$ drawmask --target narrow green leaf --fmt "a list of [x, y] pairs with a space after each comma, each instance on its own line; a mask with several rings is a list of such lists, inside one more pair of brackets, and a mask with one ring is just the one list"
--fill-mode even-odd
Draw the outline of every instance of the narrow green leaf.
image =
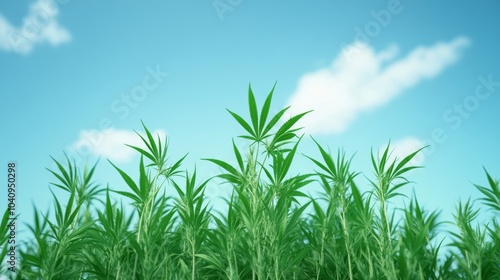
[[249, 110], [252, 123], [253, 127], [253, 131], [255, 132], [256, 137], [259, 137], [259, 133], [258, 116], [258, 111], [256, 103], [255, 97], [252, 90], [250, 85], [249, 84], [248, 94]]
[[117, 193], [123, 196], [130, 198], [136, 202], [137, 203], [141, 203], [141, 199], [136, 195], [129, 192], [123, 191], [117, 191], [113, 190], [113, 192]]
[[378, 164], [376, 162], [375, 157], [373, 152], [373, 148], [371, 148], [370, 155], [372, 166], [374, 169], [375, 170], [375, 174], [379, 174]]
[[91, 171], [85, 172], [84, 173], [84, 179], [83, 183], [86, 187], [89, 184], [92, 177], [95, 171], [98, 161], [97, 161], [90, 170]]
[[240, 125], [254, 138], [251, 139], [256, 139], [256, 135], [248, 123], [242, 118], [238, 115], [229, 110], [227, 110]]
[[291, 151], [290, 151], [285, 159], [281, 176], [279, 179], [282, 181], [288, 172], [290, 168], [295, 154], [298, 146], [302, 138], [302, 136], [296, 143]]
[[[263, 132], [265, 124], [267, 120], [268, 115], [271, 105], [273, 93], [276, 85], [276, 82], [268, 95], [264, 103], [261, 111], [259, 127], [259, 132]], [[259, 136], [264, 137], [265, 137], [264, 133]]]
[[73, 209], [72, 210], [73, 206], [74, 198], [74, 194], [73, 192], [70, 196], [70, 197], [66, 206], [65, 215], [64, 214], [64, 219], [68, 224], [72, 222], [70, 221], [69, 220], [70, 214], [72, 213]]
[[308, 111], [294, 116], [284, 123], [278, 130], [275, 135], [273, 140], [271, 142], [270, 147], [272, 148], [276, 146], [281, 142], [284, 140], [280, 139], [285, 134], [291, 129], [293, 125], [305, 115], [312, 111]]
[[409, 162], [421, 151], [428, 146], [425, 146], [412, 153], [407, 156], [402, 160], [399, 163], [396, 167], [395, 171], [396, 173], [396, 177], [402, 174], [402, 173], [399, 172], [402, 168], [403, 167]]
[[278, 130], [276, 134], [279, 135], [283, 134], [287, 131], [298, 121], [304, 116], [309, 113], [313, 111], [312, 110], [294, 116], [292, 117], [283, 124]]
[[187, 156], [189, 154], [186, 154], [176, 162], [173, 165], [166, 169], [159, 172], [165, 176], [165, 178], [170, 179], [171, 177], [176, 175], [181, 172], [179, 169], [183, 161]]
[[51, 158], [56, 164], [62, 176], [53, 171], [49, 169], [46, 169], [49, 171], [57, 178], [61, 181], [69, 192], [71, 192], [71, 181], [72, 181], [69, 175], [63, 166], [56, 160], [51, 156]]
[[336, 171], [336, 167], [334, 162], [330, 154], [326, 152], [320, 144], [313, 138], [313, 140], [316, 144], [318, 148], [319, 149], [324, 162], [328, 168], [329, 169], [326, 170], [331, 177], [335, 180], [337, 177]]
[[233, 148], [237, 161], [241, 171], [243, 172], [244, 170], [244, 165], [243, 160], [241, 154], [235, 144], [234, 140], [232, 140]]
[[[149, 141], [150, 146], [151, 150], [157, 159], [158, 159], [158, 149], [155, 142], [153, 137], [149, 130], [146, 128], [145, 124], [144, 124], [141, 119], [141, 122], [145, 131], [146, 134]], [[146, 141], [145, 144], [147, 144]]]
[[149, 195], [150, 190], [151, 188], [148, 176], [147, 177], [146, 171], [143, 160], [143, 159], [142, 155], [140, 159], [139, 170], [139, 184], [140, 196], [142, 201], [146, 201]]
[[113, 211], [111, 202], [109, 194], [109, 188], [107, 188], [106, 191], [106, 204], [105, 202], [106, 216], [109, 218], [107, 219], [112, 219], [114, 215], [113, 216]]
[[138, 147], [127, 144], [124, 144], [127, 146], [137, 151], [141, 154], [145, 156], [149, 159], [154, 163], [156, 163], [155, 157], [143, 149]]
[[388, 155], [390, 147], [390, 140], [389, 142], [385, 149], [381, 159], [380, 158], [379, 165], [379, 172], [384, 172], [385, 170], [385, 165], [388, 160]]
[[270, 121], [266, 126], [266, 127], [262, 133], [260, 134], [264, 135], [268, 135], [267, 134], [276, 124], [279, 120], [290, 107], [291, 106], [287, 107], [278, 112]]
[[221, 167], [230, 173], [235, 176], [239, 176], [239, 172], [233, 167], [229, 164], [221, 160], [213, 159], [203, 159], [201, 160], [206, 160], [214, 163]]
[[130, 178], [130, 176], [116, 166], [110, 161], [108, 160], [112, 166], [116, 169], [127, 184], [132, 190], [134, 193], [140, 197], [140, 193], [141, 193], [138, 187], [134, 181]]

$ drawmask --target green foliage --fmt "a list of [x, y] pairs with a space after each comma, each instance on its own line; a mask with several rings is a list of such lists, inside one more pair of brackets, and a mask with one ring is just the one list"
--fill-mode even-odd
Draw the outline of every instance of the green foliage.
[[[500, 184], [486, 171], [488, 186], [474, 185], [482, 196], [479, 201], [494, 213], [488, 224], [481, 224], [476, 221], [480, 211], [471, 201], [459, 202], [453, 223], [457, 229], [448, 233], [454, 240], [448, 245], [436, 239], [443, 223], [439, 218], [439, 212], [423, 209], [415, 197], [407, 198], [400, 192], [409, 182], [406, 178], [408, 172], [420, 167], [409, 165], [420, 149], [402, 159], [390, 160], [390, 144], [384, 149], [378, 158], [372, 150], [371, 161], [374, 173], [367, 183], [369, 190], [361, 193], [359, 174], [351, 170], [351, 161], [341, 149], [333, 156], [313, 138], [320, 157], [306, 156], [318, 170], [309, 173], [290, 174], [303, 138], [295, 124], [309, 112], [283, 119], [288, 108], [280, 110], [275, 116], [270, 115], [274, 86], [259, 111], [254, 93], [248, 88], [248, 121], [233, 111], [227, 110], [245, 132], [239, 138], [249, 142], [248, 151], [241, 151], [233, 139], [232, 146], [236, 164], [213, 158], [204, 159], [222, 169], [217, 177], [226, 183], [216, 187], [230, 187], [231, 195], [225, 200], [227, 208], [221, 212], [215, 211], [205, 197], [205, 190], [211, 180], [198, 182], [196, 169], [190, 173], [180, 169], [186, 155], [172, 162], [168, 157], [168, 142], [154, 137], [144, 124], [145, 136], [139, 135], [145, 147], [128, 146], [139, 154], [138, 178], [133, 178], [116, 165], [110, 162], [123, 181], [123, 186], [105, 187], [92, 182], [96, 164], [81, 171], [67, 156], [65, 164], [54, 160], [56, 168], [48, 171], [57, 179], [52, 185], [66, 193], [67, 197], [54, 194], [52, 212], [43, 214], [34, 206], [34, 222], [28, 226], [33, 237], [20, 247], [20, 262], [15, 279], [303, 279], [500, 279], [500, 226], [497, 218], [500, 211]], [[1, 274], [7, 273], [4, 261], [7, 252], [8, 228], [6, 211], [1, 223], [0, 242]], [[320, 194], [309, 196], [304, 193], [304, 187], [318, 183], [321, 188]], [[408, 206], [394, 210], [388, 206], [396, 198], [402, 199]]]

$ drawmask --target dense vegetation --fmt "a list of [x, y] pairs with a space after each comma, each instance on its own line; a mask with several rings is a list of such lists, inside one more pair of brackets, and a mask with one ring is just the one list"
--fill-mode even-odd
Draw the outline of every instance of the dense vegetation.
[[[357, 184], [366, 182], [350, 168], [350, 159], [342, 152], [332, 155], [313, 139], [318, 149], [318, 157], [307, 156], [318, 171], [294, 175], [289, 172], [302, 139], [295, 125], [307, 112], [282, 121], [287, 108], [270, 117], [272, 90], [259, 111], [253, 93], [249, 88], [248, 98], [250, 118], [246, 120], [236, 113], [228, 111], [246, 133], [240, 137], [249, 142], [249, 150], [242, 151], [233, 143], [232, 148], [237, 164], [233, 165], [218, 159], [207, 159], [223, 171], [218, 177], [225, 182], [220, 188], [231, 188], [232, 194], [223, 213], [212, 210], [204, 194], [207, 182], [198, 180], [196, 170], [181, 171], [183, 159], [169, 161], [167, 155], [167, 143], [153, 136], [145, 126], [146, 136], [141, 137], [147, 149], [131, 146], [140, 155], [139, 178], [132, 178], [117, 166], [113, 165], [129, 189], [123, 191], [101, 186], [92, 180], [96, 165], [80, 171], [73, 160], [55, 161], [56, 169], [50, 170], [56, 181], [52, 184], [68, 193], [66, 200], [54, 195], [54, 205], [49, 216], [34, 208], [34, 220], [29, 226], [33, 238], [22, 245], [16, 274], [6, 273], [5, 250], [1, 254], [1, 272], [15, 279], [333, 279], [500, 279], [500, 226], [497, 219], [500, 212], [500, 184], [486, 172], [487, 186], [475, 186], [482, 196], [480, 203], [496, 214], [487, 224], [476, 223], [479, 209], [472, 201], [458, 202], [456, 210], [451, 244], [444, 245], [437, 237], [442, 228], [437, 211], [424, 210], [415, 198], [407, 198], [406, 209], [388, 207], [408, 182], [404, 175], [418, 167], [409, 165], [420, 149], [402, 159], [390, 160], [390, 146], [380, 153], [372, 153], [371, 159], [374, 175], [367, 174], [370, 191], [361, 192]], [[309, 197], [302, 191], [305, 185], [319, 183], [322, 187], [321, 197]], [[2, 224], [1, 246], [5, 248], [8, 233], [5, 214]], [[124, 203], [130, 203], [134, 210], [126, 211]]]

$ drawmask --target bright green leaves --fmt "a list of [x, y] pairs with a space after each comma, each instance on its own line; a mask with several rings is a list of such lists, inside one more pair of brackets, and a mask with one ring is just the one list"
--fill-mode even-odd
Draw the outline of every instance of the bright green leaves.
[[337, 163], [333, 160], [332, 156], [326, 152], [322, 146], [313, 139], [319, 150], [323, 159], [323, 163], [311, 157], [307, 157], [314, 163], [323, 171], [318, 173], [322, 176], [336, 183], [345, 185], [356, 177], [357, 173], [351, 173], [349, 170], [352, 158], [351, 160], [346, 160], [345, 153], [338, 152], [336, 161]]
[[[233, 117], [248, 134], [239, 137], [260, 143], [274, 134], [269, 134], [285, 113], [290, 107], [281, 110], [266, 123], [269, 114], [272, 101], [272, 97], [275, 88], [275, 84], [267, 97], [261, 109], [261, 113], [259, 114], [254, 94], [250, 85], [248, 92], [248, 102], [250, 117], [250, 123], [246, 121], [239, 115], [229, 110], [228, 111]], [[271, 141], [267, 145], [267, 150], [270, 152], [280, 147], [297, 135], [294, 133], [300, 129], [291, 129], [301, 118], [309, 112], [306, 112], [301, 114], [294, 116], [285, 122], [277, 131]]]
[[117, 245], [121, 244], [125, 240], [127, 236], [127, 229], [130, 225], [131, 220], [130, 217], [127, 221], [123, 208], [123, 204], [119, 209], [116, 204], [117, 203], [112, 203], [109, 190], [107, 190], [106, 195], [105, 206], [104, 211], [100, 211], [97, 213], [99, 222], [102, 227], [96, 228], [95, 231], [98, 235], [93, 235], [94, 242], [99, 243], [103, 246], [111, 245], [109, 243]]
[[454, 216], [457, 229], [448, 232], [454, 237], [451, 245], [457, 249], [452, 252], [451, 258], [457, 265], [457, 270], [459, 274], [468, 279], [495, 279], [499, 277], [500, 273], [500, 268], [498, 264], [500, 263], [500, 225], [498, 222], [498, 214], [500, 211], [500, 193], [498, 180], [493, 179], [491, 175], [484, 169], [489, 187], [485, 187], [475, 184], [473, 185], [481, 192], [482, 196], [478, 200], [484, 205], [494, 212], [493, 217], [486, 226], [482, 226], [479, 222], [480, 208], [475, 208], [469, 198], [465, 203], [460, 201], [458, 205]]
[[[212, 267], [219, 269], [219, 276], [231, 279], [251, 278], [266, 279], [270, 276], [274, 279], [292, 278], [307, 252], [303, 247], [293, 247], [302, 239], [300, 229], [302, 214], [310, 203], [299, 205], [297, 197], [307, 197], [300, 189], [312, 182], [309, 174], [290, 176], [290, 169], [298, 148], [301, 138], [295, 141], [296, 133], [300, 128], [293, 127], [307, 112], [294, 116], [278, 125], [288, 108], [283, 109], [273, 116], [269, 116], [274, 88], [270, 91], [259, 113], [254, 93], [249, 85], [248, 96], [248, 105], [250, 120], [247, 121], [237, 114], [228, 110], [231, 115], [248, 134], [239, 137], [251, 141], [245, 159], [234, 142], [232, 144], [236, 162], [234, 166], [224, 161], [216, 159], [205, 159], [219, 166], [223, 171], [218, 177], [223, 179], [234, 187], [227, 215], [229, 218], [224, 222], [215, 217], [218, 227], [216, 231], [208, 234], [211, 243], [225, 246], [225, 254], [221, 254], [219, 259], [206, 254], [200, 254], [201, 258], [209, 262]], [[219, 231], [240, 235], [234, 238], [240, 242], [237, 246]], [[240, 264], [243, 259], [247, 272], [241, 272], [239, 268]], [[230, 265], [229, 270], [224, 269], [224, 264]], [[231, 227], [231, 231], [225, 229]], [[291, 144], [291, 148], [286, 145]]]
[[65, 154], [68, 166], [67, 170], [65, 167], [52, 157], [51, 158], [56, 164], [58, 168], [59, 173], [58, 173], [49, 169], [46, 169], [55, 176], [61, 183], [53, 183], [51, 184], [66, 191], [71, 193], [76, 187], [78, 183], [77, 170], [76, 165], [71, 163], [71, 162]]
[[241, 154], [239, 150], [234, 142], [234, 140], [232, 140], [234, 154], [235, 154], [238, 164], [239, 167], [241, 172], [243, 172], [245, 168], [244, 167], [243, 159]]
[[204, 159], [213, 163], [214, 163], [229, 173], [227, 173], [221, 174], [216, 177], [219, 177], [225, 179], [226, 181], [231, 183], [235, 185], [240, 185], [243, 183], [244, 179], [244, 175], [238, 172], [234, 167], [227, 163], [221, 160], [215, 159]]
[[[133, 179], [124, 171], [110, 162], [120, 175], [128, 188], [127, 190], [113, 190], [113, 192], [130, 199], [138, 216], [138, 221], [133, 231], [129, 230], [132, 214], [126, 220], [122, 211], [113, 211], [108, 196], [106, 200], [106, 209], [104, 213], [99, 213], [99, 220], [110, 220], [115, 222], [102, 222], [102, 228], [97, 230], [96, 238], [102, 235], [104, 231], [108, 231], [115, 236], [108, 241], [115, 246], [110, 248], [109, 244], [103, 247], [111, 249], [105, 252], [113, 259], [113, 265], [104, 267], [97, 262], [95, 256], [91, 255], [87, 256], [96, 272], [108, 271], [109, 267], [119, 266], [120, 270], [111, 272], [116, 278], [131, 277], [135, 279], [170, 279], [175, 273], [170, 271], [174, 262], [185, 262], [183, 258], [174, 256], [172, 250], [188, 235], [178, 235], [174, 229], [178, 218], [182, 220], [191, 209], [183, 207], [174, 207], [168, 202], [172, 198], [164, 187], [163, 196], [159, 195], [161, 189], [167, 184], [171, 184], [184, 201], [193, 196], [197, 199], [204, 194], [194, 187], [195, 175], [191, 178], [187, 178], [186, 186], [181, 187], [175, 181], [175, 176], [181, 174], [180, 166], [187, 155], [170, 164], [167, 156], [168, 146], [167, 139], [164, 143], [159, 135], [155, 138], [143, 123], [146, 136], [138, 135], [146, 148], [128, 145], [140, 154], [139, 171], [139, 177], [137, 181]], [[146, 165], [144, 159], [152, 162]], [[127, 263], [128, 267], [122, 265]], [[168, 267], [164, 265], [168, 262]], [[185, 187], [186, 191], [181, 190]]]
[[485, 278], [481, 277], [482, 267], [482, 262], [488, 260], [483, 258], [486, 248], [482, 245], [485, 244], [486, 232], [478, 226], [474, 228], [472, 222], [475, 221], [479, 213], [479, 209], [474, 209], [473, 204], [469, 199], [464, 203], [460, 201], [457, 208], [455, 216], [454, 215], [458, 231], [451, 231], [450, 233], [453, 237], [453, 241], [450, 245], [455, 247], [459, 251], [452, 253], [458, 262], [459, 269], [464, 272], [465, 279], [492, 279], [487, 277]]
[[301, 137], [290, 150], [282, 150], [271, 154], [272, 159], [271, 170], [265, 168], [263, 169], [270, 183], [269, 185], [273, 190], [275, 195], [278, 197], [285, 195], [291, 198], [293, 202], [297, 202], [295, 197], [305, 197], [307, 196], [298, 190], [313, 181], [307, 179], [312, 175], [308, 174], [294, 176], [288, 179], [285, 178], [288, 174], [301, 139]]
[[290, 168], [298, 146], [300, 139], [289, 152], [285, 156], [285, 151], [277, 152], [271, 154], [273, 161], [272, 166], [271, 164], [273, 175], [265, 168], [264, 169], [270, 181], [274, 185], [279, 185], [282, 183]]
[[51, 157], [57, 167], [57, 171], [46, 169], [57, 178], [59, 182], [51, 184], [69, 193], [74, 194], [78, 202], [89, 202], [104, 190], [101, 189], [92, 181], [97, 162], [89, 169], [86, 165], [82, 174], [78, 169], [75, 162], [71, 162], [65, 154], [67, 166], [63, 166], [60, 162]]
[[[500, 227], [497, 214], [500, 210], [500, 184], [486, 172], [487, 186], [475, 185], [482, 196], [479, 200], [494, 211], [493, 218], [481, 225], [481, 212], [469, 201], [458, 204], [451, 245], [437, 242], [438, 212], [426, 212], [414, 196], [403, 208], [389, 207], [392, 199], [400, 195], [401, 188], [407, 184], [408, 172], [418, 167], [411, 164], [420, 149], [401, 159], [392, 160], [389, 145], [376, 157], [372, 150], [371, 159], [375, 175], [367, 191], [357, 185], [358, 173], [350, 171], [351, 161], [341, 149], [334, 157], [313, 138], [318, 151], [318, 158], [306, 156], [316, 170], [314, 174], [291, 174], [298, 159], [299, 145], [304, 143], [295, 126], [308, 112], [282, 120], [288, 108], [283, 109], [274, 115], [270, 115], [274, 86], [260, 108], [250, 86], [248, 92], [248, 121], [228, 110], [246, 133], [241, 137], [251, 143], [245, 151], [233, 139], [231, 148], [235, 159], [230, 163], [216, 159], [206, 159], [222, 170], [218, 177], [232, 186], [232, 193], [223, 206], [209, 204], [205, 197], [210, 180], [197, 182], [197, 172], [182, 172], [181, 165], [186, 156], [170, 163], [168, 157], [168, 141], [153, 134], [142, 124], [145, 133], [137, 134], [142, 141], [141, 146], [129, 146], [139, 154], [137, 179], [112, 163], [125, 188], [104, 189], [92, 182], [96, 166], [85, 167], [82, 172], [67, 156], [64, 162], [56, 162], [49, 172], [56, 178], [52, 185], [68, 194], [64, 201], [58, 193], [50, 211], [42, 215], [35, 207], [34, 222], [28, 226], [33, 238], [20, 245], [20, 279], [400, 279], [500, 279]], [[0, 223], [0, 258], [4, 265], [0, 267], [0, 273], [5, 272], [6, 242], [9, 235], [7, 211]], [[304, 188], [315, 182], [321, 188], [318, 196], [305, 196]], [[442, 245], [451, 249], [443, 259], [440, 249]], [[123, 201], [130, 201], [132, 208], [126, 213]]]
[[[204, 195], [205, 187], [208, 181], [203, 182], [198, 186], [196, 182], [196, 169], [191, 176], [186, 171], [185, 182], [183, 187], [174, 182], [173, 186], [174, 186], [179, 196], [176, 200], [176, 208], [183, 223], [187, 228], [188, 234], [193, 234], [192, 238], [197, 238], [199, 231], [208, 226], [207, 206], [204, 202]], [[193, 240], [191, 241], [196, 242], [196, 246], [201, 245], [201, 239]]]
[[63, 212], [61, 205], [54, 194], [54, 200], [55, 216], [56, 224], [49, 221], [49, 225], [52, 231], [50, 235], [54, 240], [58, 240], [62, 250], [66, 254], [70, 254], [77, 251], [76, 249], [81, 247], [86, 237], [85, 232], [92, 224], [88, 223], [77, 225], [77, 220], [82, 204], [80, 203], [73, 206], [75, 199], [73, 194], [71, 194], [65, 209]]
[[[241, 117], [237, 114], [229, 110], [227, 110], [235, 119], [250, 135], [240, 137], [259, 142], [268, 137], [265, 131], [269, 131], [274, 124], [270, 124], [271, 127], [264, 129], [265, 123], [270, 109], [272, 97], [274, 90], [274, 86], [269, 94], [261, 110], [260, 121], [259, 120], [259, 115], [255, 97], [252, 90], [249, 84], [248, 95], [248, 102], [249, 110], [251, 121], [251, 125], [248, 123]], [[275, 120], [276, 123], [279, 119]]]
[[[250, 85], [249, 86], [249, 91], [248, 98], [249, 110], [254, 132], [256, 132], [256, 136], [259, 136], [262, 129], [259, 124], [259, 116], [256, 101]], [[274, 91], [274, 86], [273, 89]]]
[[229, 110], [228, 111], [235, 119], [250, 135], [251, 136], [240, 136], [240, 137], [256, 141], [257, 137], [256, 134], [250, 126], [243, 118]]
[[132, 190], [132, 192], [122, 191], [115, 191], [115, 192], [127, 197], [131, 199], [138, 205], [145, 203], [147, 201], [150, 194], [151, 187], [151, 183], [147, 175], [143, 160], [143, 157], [141, 157], [139, 168], [139, 175], [140, 173], [139, 182], [138, 186], [131, 177], [125, 172], [110, 162], [110, 163], [118, 172], [126, 183], [128, 187]]
[[37, 210], [35, 208], [35, 219], [34, 226], [29, 226], [30, 230], [35, 237], [32, 243], [27, 243], [28, 249], [21, 253], [24, 264], [27, 268], [22, 270], [22, 278], [33, 279], [77, 279], [82, 269], [81, 267], [67, 265], [82, 257], [81, 253], [88, 243], [88, 232], [94, 225], [93, 216], [86, 208], [98, 201], [98, 196], [103, 190], [100, 186], [92, 182], [92, 179], [96, 166], [89, 168], [86, 165], [82, 173], [76, 166], [75, 161], [71, 162], [66, 155], [67, 167], [54, 159], [57, 169], [53, 170], [48, 170], [58, 181], [52, 185], [67, 192], [69, 196], [64, 206], [61, 202], [61, 196], [53, 193], [53, 207], [54, 221], [50, 220], [47, 214], [40, 218]]
[[398, 254], [398, 267], [403, 275], [407, 275], [409, 279], [421, 279], [423, 275], [435, 275], [438, 269], [439, 265], [438, 261], [439, 245], [436, 246], [432, 241], [435, 239], [438, 232], [438, 228], [441, 223], [438, 221], [439, 211], [428, 212], [420, 206], [417, 199], [413, 198], [408, 206], [404, 211], [404, 220], [399, 229], [400, 239]]
[[485, 170], [484, 170], [486, 174], [489, 185], [489, 188], [474, 184], [474, 186], [485, 196], [480, 199], [483, 203], [483, 204], [500, 213], [500, 193], [499, 182], [498, 180], [494, 180], [489, 173]]
[[149, 130], [148, 130], [143, 122], [141, 122], [146, 134], [146, 138], [136, 132], [136, 134], [140, 137], [144, 144], [147, 148], [147, 151], [141, 148], [136, 146], [126, 145], [137, 151], [142, 155], [149, 159], [152, 163], [147, 166], [155, 166], [158, 172], [166, 178], [169, 179], [173, 176], [179, 174], [180, 171], [178, 170], [181, 165], [187, 154], [180, 159], [176, 162], [169, 166], [167, 166], [168, 158], [166, 157], [168, 150], [168, 142], [166, 139], [164, 144], [158, 134], [156, 141]]
[[[136, 146], [126, 145], [138, 152], [141, 156], [139, 166], [139, 180], [138, 184], [125, 172], [112, 163], [110, 163], [118, 172], [131, 191], [121, 191], [115, 190], [114, 192], [134, 200], [134, 205], [140, 206], [141, 211], [148, 209], [143, 209], [147, 204], [151, 205], [155, 201], [160, 185], [157, 181], [161, 175], [165, 181], [172, 180], [173, 176], [177, 175], [181, 172], [179, 169], [187, 154], [172, 164], [169, 165], [167, 156], [168, 146], [168, 142], [162, 143], [160, 136], [158, 135], [156, 141], [155, 139], [143, 123], [142, 124], [146, 134], [146, 138], [136, 132], [137, 134], [142, 140], [147, 149], [145, 150]], [[155, 167], [157, 174], [152, 179], [148, 171], [148, 167], [154, 167]], [[148, 158], [152, 163], [146, 166], [144, 162], [144, 157]]]
[[237, 162], [238, 166], [240, 170], [239, 171], [234, 167], [230, 164], [224, 161], [216, 159], [203, 159], [211, 162], [217, 165], [223, 169], [226, 173], [219, 174], [217, 177], [221, 178], [232, 184], [237, 185], [241, 185], [247, 180], [245, 179], [246, 175], [245, 174], [249, 171], [249, 167], [246, 163], [246, 167], [241, 153], [236, 145], [233, 139], [232, 143], [233, 145], [233, 149]]
[[[271, 121], [266, 127], [266, 123], [268, 115], [270, 110], [272, 99], [273, 94], [276, 84], [275, 84], [266, 99], [262, 108], [259, 123], [259, 130], [265, 135], [274, 125], [276, 121], [271, 120]], [[279, 115], [280, 114], [276, 115], [279, 116]]]
[[34, 242], [36, 245], [36, 249], [32, 250], [21, 251], [21, 255], [24, 262], [25, 266], [31, 268], [23, 271], [23, 275], [30, 277], [27, 279], [35, 279], [40, 278], [40, 276], [43, 272], [39, 271], [45, 269], [49, 266], [48, 259], [50, 257], [48, 253], [51, 248], [50, 244], [52, 241], [49, 237], [47, 229], [48, 221], [47, 217], [48, 213], [41, 218], [38, 210], [34, 206], [34, 223], [28, 226], [32, 235], [34, 236]]
[[[322, 157], [322, 162], [311, 157], [308, 157], [314, 164], [320, 168], [316, 173], [323, 189], [321, 196], [326, 204], [326, 211], [324, 211], [316, 201], [313, 202], [314, 210], [315, 211], [311, 221], [318, 229], [308, 233], [316, 245], [321, 253], [315, 273], [317, 278], [332, 278], [328, 271], [333, 269], [336, 270], [347, 271], [346, 276], [353, 280], [353, 267], [355, 262], [354, 249], [352, 243], [351, 232], [357, 217], [362, 217], [365, 204], [358, 190], [354, 184], [354, 179], [357, 174], [350, 171], [350, 167], [351, 161], [345, 159], [345, 153], [338, 152], [336, 160], [317, 142], [313, 139]], [[347, 264], [342, 266], [337, 266], [332, 268], [325, 264], [326, 260], [340, 259], [347, 258]], [[325, 237], [335, 235], [344, 240], [342, 249], [334, 252], [326, 249], [334, 246], [337, 241], [330, 237]], [[362, 208], [354, 208], [351, 195], [349, 193], [350, 188], [355, 193], [354, 198]], [[366, 239], [367, 235], [356, 237], [359, 239]], [[373, 225], [370, 222], [369, 227]]]
[[146, 146], [148, 151], [138, 147], [125, 144], [128, 146], [137, 151], [152, 161], [154, 165], [158, 166], [158, 170], [161, 170], [164, 163], [166, 159], [167, 147], [167, 141], [162, 146], [160, 135], [157, 135], [157, 139], [158, 143], [155, 142], [155, 140], [150, 132], [146, 127], [143, 122], [141, 122], [146, 133], [147, 140], [143, 136], [136, 132], [136, 133], [141, 139]]
[[187, 256], [191, 264], [191, 279], [199, 279], [201, 275], [198, 274], [197, 265], [197, 257], [200, 253], [202, 244], [206, 239], [206, 235], [208, 231], [209, 215], [207, 210], [208, 206], [204, 203], [204, 191], [208, 180], [198, 186], [196, 183], [196, 169], [191, 176], [186, 172], [184, 190], [177, 184], [174, 181], [174, 186], [179, 196], [176, 200], [176, 210], [182, 222], [180, 232], [182, 235], [182, 244], [184, 251]]
[[[457, 249], [452, 251], [449, 258], [457, 267], [456, 271], [466, 279], [495, 279], [499, 277], [500, 273], [500, 268], [498, 265], [500, 262], [500, 226], [498, 223], [498, 215], [494, 214], [493, 218], [485, 225], [478, 221], [483, 219], [480, 216], [480, 208], [474, 207], [474, 203], [469, 199], [468, 200], [459, 202], [454, 215], [456, 230], [449, 230], [449, 234], [453, 236], [453, 241], [450, 245]], [[494, 180], [486, 170], [485, 171], [488, 183], [490, 188], [482, 187], [478, 185], [474, 185], [483, 195], [478, 200], [495, 212], [499, 211], [499, 199], [498, 180]]]
[[[260, 166], [261, 170], [258, 174], [264, 171], [273, 186], [278, 186], [282, 185], [290, 167], [300, 139], [299, 139], [291, 150], [284, 147], [284, 145], [289, 144], [292, 139], [296, 137], [296, 132], [301, 128], [292, 128], [307, 112], [292, 117], [281, 125], [274, 134], [270, 132], [280, 120], [288, 108], [282, 109], [267, 122], [272, 102], [273, 93], [275, 88], [275, 84], [267, 97], [259, 113], [255, 96], [250, 85], [248, 91], [248, 105], [250, 117], [250, 122], [245, 121], [242, 117], [232, 111], [228, 110], [233, 117], [248, 134], [239, 137], [252, 141], [250, 147], [251, 157], [246, 165], [240, 152], [233, 140], [233, 149], [239, 170], [228, 163], [221, 160], [213, 159], [204, 159], [214, 163], [223, 169], [226, 172], [217, 176], [235, 185], [241, 185], [249, 182], [248, 176], [251, 176], [252, 168], [248, 163], [253, 162], [253, 168]], [[259, 161], [259, 153], [254, 154], [254, 144], [262, 145], [267, 153], [262, 161]], [[271, 166], [273, 170], [271, 173], [266, 167], [264, 163], [268, 157], [272, 158], [273, 162]], [[268, 138], [272, 138], [266, 143], [263, 141]], [[257, 151], [261, 147], [256, 147]], [[257, 179], [257, 182], [261, 179]]]
[[426, 147], [423, 147], [412, 153], [400, 160], [397, 158], [390, 162], [390, 142], [386, 147], [382, 154], [382, 156], [377, 162], [372, 150], [371, 159], [373, 168], [377, 177], [377, 182], [371, 182], [376, 190], [375, 194], [379, 200], [387, 200], [395, 196], [402, 195], [397, 191], [402, 187], [409, 183], [403, 176], [406, 173], [410, 171], [421, 167], [408, 165], [415, 156]]
[[288, 120], [278, 129], [270, 143], [267, 146], [267, 152], [271, 152], [279, 148], [288, 143], [292, 139], [296, 136], [295, 132], [296, 132], [302, 128], [298, 128], [292, 129], [292, 128], [300, 119], [311, 111], [309, 111], [297, 115], [292, 117]]

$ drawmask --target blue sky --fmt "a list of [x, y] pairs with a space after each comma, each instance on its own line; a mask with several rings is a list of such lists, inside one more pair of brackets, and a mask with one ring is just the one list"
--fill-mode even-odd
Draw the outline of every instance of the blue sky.
[[[414, 190], [422, 205], [429, 209], [443, 209], [442, 218], [449, 219], [458, 200], [479, 195], [471, 183], [486, 184], [483, 165], [495, 178], [499, 178], [500, 135], [498, 131], [500, 98], [500, 60], [498, 35], [500, 4], [496, 1], [315, 1], [124, 1], [25, 0], [0, 2], [0, 68], [2, 135], [0, 142], [2, 165], [14, 160], [18, 166], [18, 210], [24, 223], [32, 221], [32, 203], [44, 211], [53, 203], [48, 183], [55, 180], [44, 168], [55, 168], [50, 156], [63, 161], [65, 151], [82, 165], [86, 162], [93, 163], [100, 157], [96, 180], [104, 186], [108, 181], [113, 189], [124, 186], [106, 159], [133, 173], [137, 169], [138, 157], [123, 148], [123, 142], [138, 144], [133, 129], [142, 132], [141, 119], [152, 131], [168, 135], [172, 160], [189, 153], [183, 169], [193, 170], [195, 164], [204, 179], [214, 175], [219, 169], [200, 159], [210, 157], [232, 161], [231, 139], [243, 132], [224, 109], [228, 108], [247, 117], [247, 89], [250, 82], [260, 105], [276, 81], [277, 85], [271, 111], [275, 113], [285, 106], [291, 105], [291, 114], [314, 109], [303, 121], [305, 132], [333, 151], [343, 147], [349, 156], [355, 154], [352, 167], [370, 177], [370, 149], [377, 150], [391, 141], [396, 156], [426, 145], [431, 145], [416, 162], [426, 167], [412, 173], [409, 179], [415, 182], [406, 189], [409, 194]], [[216, 198], [227, 193], [227, 187], [211, 184], [206, 192], [216, 208], [221, 201]], [[319, 156], [312, 140], [305, 136], [300, 148], [304, 154]], [[309, 172], [313, 168], [305, 158], [298, 158], [294, 171]], [[367, 179], [359, 177], [358, 184], [367, 186]], [[1, 178], [6, 178], [6, 168], [2, 168]], [[236, 140], [238, 146], [245, 147], [244, 141]]]

